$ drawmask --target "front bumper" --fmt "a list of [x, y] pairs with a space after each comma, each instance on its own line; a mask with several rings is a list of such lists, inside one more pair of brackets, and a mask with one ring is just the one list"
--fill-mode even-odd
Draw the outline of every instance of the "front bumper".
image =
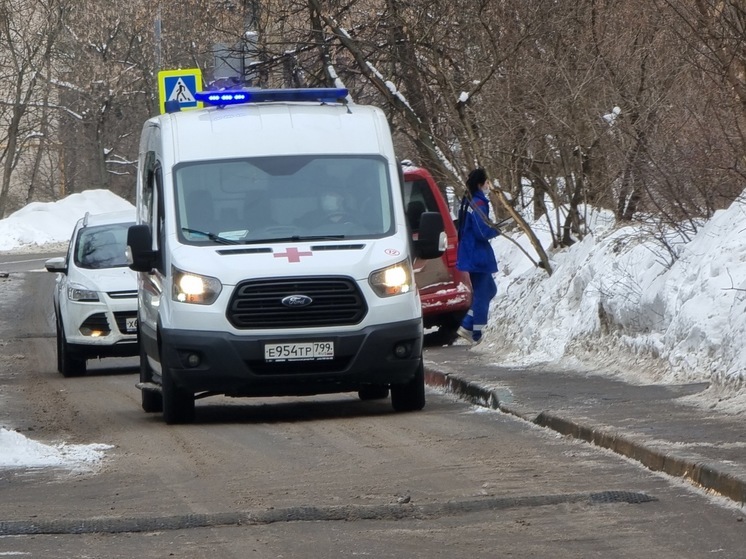
[[68, 301], [60, 309], [66, 340], [77, 352], [92, 357], [123, 356], [134, 356], [138, 354], [136, 321], [137, 315], [137, 298], [129, 298], [121, 300], [109, 300], [102, 302], [78, 302]]
[[[355, 391], [367, 385], [386, 385], [406, 383], [414, 377], [421, 360], [423, 332], [422, 320], [416, 319], [397, 323], [372, 326], [353, 332], [308, 335], [298, 334], [278, 336], [274, 334], [238, 335], [222, 332], [165, 329], [161, 331], [161, 357], [176, 385], [190, 392], [212, 392], [235, 396], [275, 396], [306, 395]], [[334, 342], [336, 356], [332, 360], [266, 362], [264, 356], [264, 344], [314, 342]], [[404, 345], [407, 349], [406, 355], [398, 356], [394, 354], [395, 347]]]

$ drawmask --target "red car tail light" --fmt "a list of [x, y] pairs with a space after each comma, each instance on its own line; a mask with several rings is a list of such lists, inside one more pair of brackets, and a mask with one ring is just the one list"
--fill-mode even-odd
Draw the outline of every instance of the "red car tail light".
[[445, 252], [446, 261], [449, 268], [456, 267], [457, 257], [456, 239], [448, 238], [448, 247]]

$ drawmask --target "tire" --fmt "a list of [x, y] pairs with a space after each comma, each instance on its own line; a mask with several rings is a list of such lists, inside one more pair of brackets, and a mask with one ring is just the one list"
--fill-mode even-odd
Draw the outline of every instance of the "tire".
[[[147, 413], [158, 413], [163, 411], [163, 399], [161, 393], [154, 391], [141, 389], [141, 393], [142, 409]], [[141, 341], [140, 333], [138, 329], [139, 359], [140, 357], [140, 382], [153, 382], [153, 372], [149, 365], [144, 346]]]
[[448, 345], [452, 345], [458, 337], [457, 331], [461, 324], [463, 318], [466, 312], [459, 312], [457, 313], [452, 313], [439, 317], [438, 327], [436, 331], [426, 334], [424, 341], [427, 347], [438, 347]]
[[393, 409], [398, 412], [418, 411], [424, 408], [425, 404], [425, 388], [424, 365], [421, 358], [415, 376], [407, 383], [394, 385], [391, 386], [391, 400]]
[[171, 372], [163, 361], [163, 357], [161, 355], [162, 383], [162, 399], [163, 415], [164, 419], [167, 424], [184, 424], [193, 422], [195, 415], [195, 402], [193, 394], [178, 387], [175, 383]]
[[427, 347], [439, 347], [453, 344], [458, 337], [457, 332], [458, 326], [453, 326], [449, 324], [440, 326], [437, 331], [426, 334], [423, 341]]
[[61, 337], [63, 332], [58, 318], [55, 323], [56, 323], [56, 346], [57, 368], [58, 371], [61, 375], [63, 371], [62, 352], [61, 347], [62, 341]]
[[389, 388], [384, 385], [371, 385], [363, 387], [358, 391], [358, 395], [359, 399], [364, 401], [373, 400], [378, 400], [387, 398], [389, 394]]
[[458, 337], [457, 331], [460, 324], [459, 322], [454, 326], [450, 325], [446, 326], [441, 326], [438, 331], [440, 337], [443, 345], [451, 345], [455, 342]]
[[69, 344], [67, 343], [62, 322], [58, 318], [57, 325], [57, 356], [58, 370], [62, 376], [67, 378], [80, 376], [86, 374], [86, 359], [75, 354], [70, 348]]
[[163, 411], [163, 399], [161, 393], [154, 391], [141, 389], [141, 403], [143, 411], [147, 413], [159, 413]]

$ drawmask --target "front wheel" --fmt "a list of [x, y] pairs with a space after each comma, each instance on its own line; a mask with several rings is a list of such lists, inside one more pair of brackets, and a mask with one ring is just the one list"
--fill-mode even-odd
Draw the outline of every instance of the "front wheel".
[[84, 375], [86, 371], [86, 359], [77, 355], [71, 350], [64, 333], [64, 328], [62, 322], [58, 318], [57, 325], [57, 356], [58, 370], [65, 378]]
[[161, 354], [162, 384], [162, 397], [163, 415], [164, 419], [167, 424], [176, 424], [193, 423], [195, 415], [195, 402], [193, 394], [177, 386], [173, 378], [172, 373], [163, 361], [163, 357]]
[[408, 382], [404, 384], [397, 384], [391, 385], [391, 400], [393, 409], [398, 412], [414, 411], [418, 411], [424, 408], [425, 404], [425, 389], [424, 366], [422, 359], [420, 359], [419, 365], [413, 378]]

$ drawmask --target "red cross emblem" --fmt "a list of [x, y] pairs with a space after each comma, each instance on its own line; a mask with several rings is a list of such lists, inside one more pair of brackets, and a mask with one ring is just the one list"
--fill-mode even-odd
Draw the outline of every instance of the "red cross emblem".
[[288, 263], [295, 263], [300, 262], [300, 256], [312, 256], [312, 252], [308, 251], [300, 252], [297, 248], [293, 247], [288, 247], [284, 253], [275, 253], [273, 256], [276, 258], [280, 257], [284, 257], [288, 258]]

